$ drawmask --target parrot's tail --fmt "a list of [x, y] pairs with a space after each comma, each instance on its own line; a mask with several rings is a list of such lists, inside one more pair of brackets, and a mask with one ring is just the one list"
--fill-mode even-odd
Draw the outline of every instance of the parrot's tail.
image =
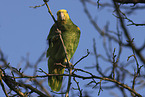
[[[62, 84], [63, 76], [49, 76], [48, 79], [48, 83], [52, 90], [55, 91], [59, 91], [61, 88]], [[49, 57], [48, 63], [49, 73], [50, 74], [63, 74], [65, 69], [66, 68], [64, 68], [60, 65], [56, 65], [56, 61], [55, 63], [53, 59]]]

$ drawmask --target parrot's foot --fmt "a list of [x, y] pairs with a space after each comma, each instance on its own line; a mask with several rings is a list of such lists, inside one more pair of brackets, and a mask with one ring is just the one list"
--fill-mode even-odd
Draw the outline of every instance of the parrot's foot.
[[61, 34], [61, 30], [59, 30], [58, 27], [56, 33]]
[[62, 63], [56, 63], [53, 65], [64, 67], [62, 68], [66, 68], [66, 66], [61, 64]]
[[57, 39], [60, 37], [61, 33], [61, 32], [57, 27], [57, 30], [55, 32], [56, 34], [54, 38]]

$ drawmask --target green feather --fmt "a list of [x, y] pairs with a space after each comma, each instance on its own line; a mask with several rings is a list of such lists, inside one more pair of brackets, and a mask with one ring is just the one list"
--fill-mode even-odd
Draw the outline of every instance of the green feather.
[[[60, 65], [56, 65], [57, 63], [61, 63], [63, 65], [64, 62], [66, 62], [65, 53], [62, 43], [59, 36], [57, 32], [57, 26], [60, 31], [61, 29], [61, 33], [64, 44], [66, 48], [68, 59], [69, 60], [71, 59], [75, 52], [77, 48], [79, 42], [80, 34], [80, 30], [71, 20], [68, 15], [67, 11], [65, 10], [59, 10], [57, 13], [58, 18], [57, 20], [57, 24], [54, 24], [51, 28], [48, 36], [47, 39], [49, 42], [49, 47], [47, 51], [47, 55], [45, 56], [49, 57], [48, 62], [49, 74], [63, 74], [65, 68], [64, 68]], [[63, 78], [63, 76], [50, 76], [52, 77], [48, 77], [48, 83], [52, 90], [55, 91], [59, 91], [61, 87]], [[64, 14], [63, 20], [60, 20], [60, 13], [63, 14]]]

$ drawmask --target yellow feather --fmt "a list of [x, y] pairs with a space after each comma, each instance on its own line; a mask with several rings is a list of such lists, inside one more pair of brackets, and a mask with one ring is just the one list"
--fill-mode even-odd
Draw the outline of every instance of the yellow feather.
[[58, 22], [62, 22], [63, 20], [63, 22], [71, 18], [69, 16], [67, 10], [63, 9], [62, 9], [58, 11], [57, 14], [57, 20]]

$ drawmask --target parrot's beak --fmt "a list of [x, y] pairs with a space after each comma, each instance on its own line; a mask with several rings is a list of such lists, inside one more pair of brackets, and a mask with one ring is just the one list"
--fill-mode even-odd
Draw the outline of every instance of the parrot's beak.
[[61, 21], [65, 20], [65, 16], [63, 12], [61, 12], [59, 16], [59, 18]]

